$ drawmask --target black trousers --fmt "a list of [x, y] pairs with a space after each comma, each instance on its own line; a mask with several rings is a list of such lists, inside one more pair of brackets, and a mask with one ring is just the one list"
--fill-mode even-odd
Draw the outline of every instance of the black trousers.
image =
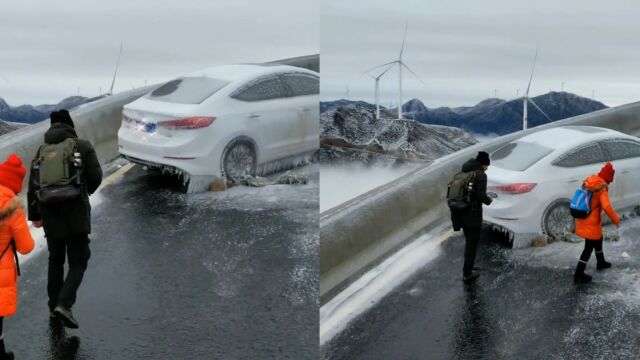
[[603, 239], [602, 238], [595, 240], [585, 239], [585, 246], [580, 258], [581, 261], [586, 264], [590, 257], [593, 250], [595, 249], [596, 256], [600, 262], [600, 258], [603, 257]]
[[465, 247], [464, 258], [463, 275], [466, 275], [472, 272], [474, 266], [478, 243], [480, 239], [482, 230], [481, 227], [463, 227], [463, 231], [465, 238]]
[[[89, 240], [88, 234], [78, 235], [67, 238], [47, 238], [49, 254], [48, 283], [47, 288], [49, 300], [48, 305], [51, 312], [58, 304], [71, 309], [76, 300], [76, 294], [80, 285], [90, 257]], [[68, 264], [69, 270], [65, 279], [64, 275], [65, 255], [68, 256]]]

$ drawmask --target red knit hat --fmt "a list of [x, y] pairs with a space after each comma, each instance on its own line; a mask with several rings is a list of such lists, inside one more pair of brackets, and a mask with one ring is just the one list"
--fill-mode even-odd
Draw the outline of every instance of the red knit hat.
[[12, 190], [17, 194], [22, 191], [23, 179], [26, 174], [27, 170], [22, 164], [22, 160], [18, 156], [14, 154], [10, 154], [6, 161], [0, 164], [0, 184], [7, 187]]
[[613, 182], [615, 171], [613, 168], [612, 164], [608, 161], [598, 174], [598, 176], [602, 178], [604, 180], [609, 183]]

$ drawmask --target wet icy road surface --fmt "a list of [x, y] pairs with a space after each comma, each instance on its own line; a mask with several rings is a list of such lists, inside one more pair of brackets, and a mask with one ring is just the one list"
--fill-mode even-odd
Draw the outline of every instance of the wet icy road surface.
[[595, 270], [595, 259], [593, 255], [586, 271], [595, 277], [592, 284], [581, 286], [573, 285], [572, 275], [583, 244], [557, 243], [537, 249], [510, 250], [492, 242], [483, 241], [479, 249], [477, 264], [484, 270], [475, 284], [464, 285], [461, 280], [462, 257], [465, 240], [459, 235], [441, 244], [441, 254], [349, 325], [346, 329], [320, 348], [323, 359], [638, 359], [640, 351], [640, 220], [623, 221], [622, 240], [603, 244], [605, 255], [614, 267], [601, 273]]
[[94, 226], [91, 245], [92, 255], [74, 311], [81, 329], [66, 331], [66, 337], [50, 333], [46, 292], [47, 251], [30, 260], [22, 270], [19, 310], [15, 316], [5, 320], [5, 338], [9, 349], [14, 351], [18, 359], [244, 359], [257, 358], [300, 359], [317, 358], [318, 350], [317, 328], [318, 286], [318, 186], [317, 165], [300, 170], [314, 175], [310, 185], [280, 185], [261, 188], [233, 188], [225, 192], [187, 195], [177, 193], [136, 166], [120, 181], [102, 190], [103, 201], [93, 209]]

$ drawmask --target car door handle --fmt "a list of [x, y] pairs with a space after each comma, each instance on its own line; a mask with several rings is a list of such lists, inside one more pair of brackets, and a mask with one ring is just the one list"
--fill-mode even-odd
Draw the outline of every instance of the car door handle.
[[251, 113], [253, 114], [250, 114], [246, 117], [249, 118], [257, 118], [261, 116], [259, 114]]
[[302, 110], [306, 112], [313, 110], [309, 107], [304, 107]]

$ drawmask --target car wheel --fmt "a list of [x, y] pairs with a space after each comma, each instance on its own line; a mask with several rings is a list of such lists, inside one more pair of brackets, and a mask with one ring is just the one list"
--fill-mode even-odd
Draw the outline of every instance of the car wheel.
[[567, 233], [573, 233], [575, 230], [575, 221], [570, 212], [569, 208], [570, 200], [566, 199], [559, 199], [550, 204], [545, 211], [542, 218], [542, 224], [544, 232], [549, 236], [558, 239], [563, 235]]
[[242, 178], [248, 176], [254, 176], [256, 171], [256, 155], [253, 146], [249, 142], [241, 141], [232, 144], [225, 153], [223, 160], [223, 167], [224, 173], [228, 180], [236, 182]]

